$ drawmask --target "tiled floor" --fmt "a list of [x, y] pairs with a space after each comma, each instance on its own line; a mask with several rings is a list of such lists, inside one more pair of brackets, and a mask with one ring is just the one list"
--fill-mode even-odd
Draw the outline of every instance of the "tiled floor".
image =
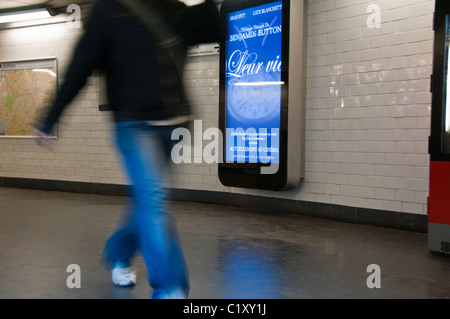
[[[427, 234], [362, 225], [358, 225], [277, 212], [261, 212], [229, 207], [191, 203], [172, 202], [170, 206], [175, 213], [190, 273], [191, 287], [190, 299], [261, 298], [291, 299], [298, 298], [450, 298], [450, 257], [434, 255], [427, 251]], [[7, 188], [0, 188], [0, 298], [149, 298], [151, 291], [146, 279], [145, 265], [139, 256], [136, 260], [139, 280], [134, 288], [117, 288], [112, 285], [109, 274], [100, 263], [100, 256], [104, 243], [113, 230], [126, 198]], [[80, 265], [81, 288], [68, 289], [67, 280], [70, 275], [66, 268], [72, 264]], [[368, 288], [367, 281], [372, 284], [375, 273], [366, 271], [370, 264], [378, 264], [381, 272], [380, 280], [381, 288]]]

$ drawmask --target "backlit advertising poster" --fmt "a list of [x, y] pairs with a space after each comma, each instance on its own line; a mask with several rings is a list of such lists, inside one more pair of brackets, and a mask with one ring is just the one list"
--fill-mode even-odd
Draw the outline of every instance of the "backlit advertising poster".
[[225, 69], [225, 121], [226, 133], [225, 158], [227, 162], [260, 163], [279, 163], [280, 131], [282, 88], [282, 30], [282, 1], [274, 1], [266, 4], [228, 13], [226, 19], [227, 39]]

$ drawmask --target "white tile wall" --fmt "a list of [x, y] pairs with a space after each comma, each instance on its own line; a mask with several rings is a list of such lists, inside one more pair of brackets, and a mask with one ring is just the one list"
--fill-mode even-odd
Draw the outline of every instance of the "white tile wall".
[[[330, 198], [330, 203], [422, 214], [426, 214], [426, 199], [428, 191], [428, 167], [427, 140], [429, 133], [429, 123], [431, 96], [429, 90], [433, 47], [432, 14], [434, 10], [434, 1], [367, 1], [324, 0], [320, 1], [309, 1], [307, 122], [307, 151], [331, 152], [331, 157], [307, 157], [306, 169], [307, 174], [317, 179], [325, 172], [330, 174], [331, 183], [339, 188]], [[374, 12], [366, 9], [371, 5], [377, 5], [380, 10], [381, 21], [380, 28], [370, 28], [366, 22]], [[325, 187], [313, 187], [307, 184], [313, 198], [323, 195]]]
[[[98, 76], [92, 76], [85, 87], [66, 110], [59, 123], [57, 144], [50, 153], [35, 144], [34, 139], [0, 138], [0, 177], [14, 177], [89, 182], [124, 183], [125, 181], [119, 168], [118, 160], [114, 150], [111, 146], [109, 114], [98, 112]], [[80, 29], [68, 28], [65, 23], [5, 30], [0, 30], [0, 61], [10, 61], [57, 57], [60, 83], [71, 57], [73, 48], [80, 35]]]
[[[298, 189], [280, 193], [224, 187], [218, 182], [216, 164], [197, 163], [174, 165], [172, 173], [166, 178], [169, 187], [252, 194], [420, 214], [426, 214], [426, 200], [428, 193], [428, 168], [427, 139], [429, 131], [431, 96], [429, 92], [429, 78], [432, 68], [432, 16], [435, 1], [427, 0], [307, 0], [308, 13], [307, 86], [306, 117], [306, 177]], [[18, 177], [120, 184], [126, 183], [119, 159], [112, 145], [110, 115], [98, 111], [98, 78], [93, 76], [60, 121], [58, 145], [52, 152], [47, 152], [26, 139], [0, 139], [0, 177]], [[58, 56], [61, 76], [70, 58], [72, 48], [80, 32], [61, 24], [0, 31], [0, 61]], [[189, 57], [185, 72], [186, 85], [194, 107], [195, 117], [202, 121], [202, 130], [218, 126], [219, 56]], [[368, 7], [375, 4], [380, 8], [381, 20], [380, 28], [368, 28], [367, 20], [373, 12], [367, 12]]]

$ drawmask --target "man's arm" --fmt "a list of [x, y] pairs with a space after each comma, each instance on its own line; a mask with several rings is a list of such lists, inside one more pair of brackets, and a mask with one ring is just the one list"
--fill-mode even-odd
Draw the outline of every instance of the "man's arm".
[[97, 66], [107, 50], [106, 41], [104, 30], [105, 14], [100, 6], [95, 6], [89, 18], [86, 29], [74, 51], [72, 60], [67, 70], [63, 83], [60, 88], [50, 109], [41, 122], [36, 125], [37, 130], [45, 134], [49, 134], [61, 115], [65, 108], [85, 85], [88, 77], [92, 74], [93, 69]]

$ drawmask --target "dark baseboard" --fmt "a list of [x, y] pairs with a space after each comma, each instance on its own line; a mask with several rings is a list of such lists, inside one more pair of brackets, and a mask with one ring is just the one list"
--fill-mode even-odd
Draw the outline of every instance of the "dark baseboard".
[[79, 182], [35, 179], [19, 178], [8, 178], [0, 177], [0, 187], [24, 188], [27, 189], [35, 189], [51, 191], [56, 191], [77, 193], [90, 194], [110, 195], [117, 196], [123, 196], [127, 194], [127, 188], [125, 185], [103, 184], [95, 183]]
[[[346, 206], [278, 198], [202, 190], [170, 189], [169, 200], [177, 201], [193, 202], [246, 208], [256, 210], [285, 212], [320, 218], [324, 218], [348, 223], [363, 224], [419, 232], [426, 233], [428, 228], [428, 216], [422, 215], [389, 211]], [[127, 185], [121, 185], [49, 180], [17, 178], [8, 178], [0, 177], [0, 187], [23, 188], [77, 193], [122, 196], [127, 196]]]

